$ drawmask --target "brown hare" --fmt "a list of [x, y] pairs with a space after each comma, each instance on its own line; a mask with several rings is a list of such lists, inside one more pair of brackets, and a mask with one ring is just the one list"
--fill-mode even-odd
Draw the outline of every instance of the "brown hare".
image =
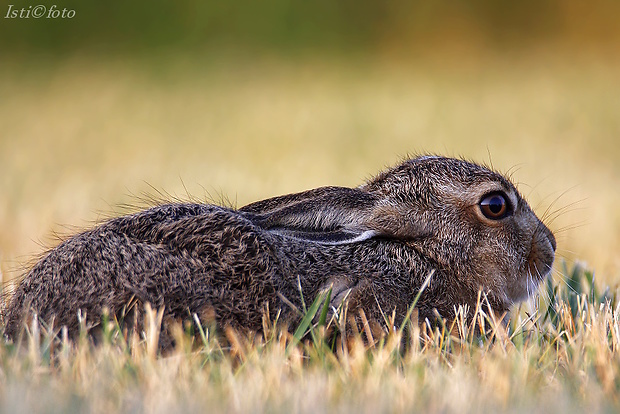
[[382, 321], [382, 315], [395, 315], [400, 322], [430, 272], [434, 276], [417, 303], [420, 318], [453, 317], [457, 305], [475, 306], [479, 290], [484, 291], [493, 310], [501, 314], [536, 291], [538, 284], [551, 272], [556, 244], [553, 234], [537, 217], [507, 178], [482, 166], [461, 160], [431, 155], [408, 160], [356, 188], [326, 187], [256, 202], [238, 209], [198, 204], [167, 204], [107, 221], [93, 229], [71, 237], [51, 250], [28, 272], [10, 300], [5, 314], [5, 335], [16, 338], [27, 318], [35, 313], [41, 321], [67, 327], [72, 336], [79, 330], [78, 310], [94, 325], [100, 321], [104, 308], [117, 315], [131, 301], [164, 309], [164, 316], [177, 319], [209, 315], [219, 327], [261, 331], [263, 312], [293, 324], [302, 306], [302, 294], [307, 304], [332, 285], [331, 305], [336, 309], [345, 298], [350, 312], [361, 309], [371, 319]]

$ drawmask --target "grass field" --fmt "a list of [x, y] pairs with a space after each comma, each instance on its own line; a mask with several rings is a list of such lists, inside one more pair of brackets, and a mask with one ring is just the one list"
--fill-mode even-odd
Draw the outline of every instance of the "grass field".
[[[239, 205], [270, 196], [326, 185], [355, 185], [409, 153], [430, 152], [470, 158], [510, 173], [537, 212], [548, 219], [558, 238], [557, 295], [542, 294], [540, 310], [534, 301], [515, 314], [509, 332], [487, 320], [488, 336], [477, 337], [466, 327], [443, 332], [412, 332], [413, 339], [401, 350], [395, 335], [367, 350], [361, 343], [332, 351], [319, 338], [287, 350], [287, 337], [269, 336], [249, 344], [243, 340], [224, 350], [211, 332], [204, 344], [155, 359], [148, 340], [127, 343], [117, 338], [102, 347], [50, 345], [35, 333], [25, 348], [0, 343], [0, 412], [112, 411], [167, 412], [327, 411], [374, 412], [411, 411], [476, 412], [492, 410], [550, 412], [614, 412], [620, 407], [619, 308], [613, 293], [620, 276], [620, 81], [620, 64], [600, 59], [573, 61], [568, 58], [533, 55], [520, 58], [387, 63], [311, 61], [233, 61], [219, 65], [169, 58], [165, 64], [113, 60], [104, 63], [83, 58], [59, 62], [6, 63], [0, 70], [0, 272], [8, 285], [36, 255], [55, 242], [57, 234], [69, 234], [98, 221], [144, 205], [143, 197], [227, 200]], [[612, 285], [606, 306], [600, 293], [592, 294], [587, 275], [570, 271], [574, 261], [584, 261], [594, 272], [599, 292]], [[561, 260], [568, 260], [568, 270], [562, 269]]]
[[[476, 332], [460, 318], [448, 326], [432, 328], [413, 322], [370, 344], [355, 336], [349, 336], [348, 347], [323, 336], [325, 326], [311, 326], [295, 336], [269, 329], [265, 335], [252, 338], [207, 330], [197, 339], [178, 328], [176, 351], [160, 357], [156, 351], [159, 320], [155, 311], [146, 314], [147, 326], [143, 336], [125, 338], [116, 325], [110, 324], [103, 342], [95, 348], [85, 336], [74, 346], [65, 340], [59, 342], [33, 324], [26, 336], [27, 344], [20, 347], [0, 343], [0, 410], [4, 412], [290, 412], [498, 412], [616, 412], [620, 406], [618, 391], [620, 387], [620, 309], [617, 290], [598, 291], [592, 284], [592, 274], [578, 267], [563, 274], [565, 280], [559, 286], [549, 282], [529, 313], [516, 310], [508, 327], [478, 309], [476, 320], [483, 332]], [[295, 339], [305, 332], [313, 334], [300, 343]]]

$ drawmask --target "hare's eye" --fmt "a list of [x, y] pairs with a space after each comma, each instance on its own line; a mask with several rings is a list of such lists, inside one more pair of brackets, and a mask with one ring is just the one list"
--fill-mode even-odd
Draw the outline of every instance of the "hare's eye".
[[508, 204], [504, 195], [500, 193], [493, 193], [486, 196], [480, 201], [479, 205], [483, 215], [489, 219], [494, 220], [498, 220], [506, 217], [509, 211]]

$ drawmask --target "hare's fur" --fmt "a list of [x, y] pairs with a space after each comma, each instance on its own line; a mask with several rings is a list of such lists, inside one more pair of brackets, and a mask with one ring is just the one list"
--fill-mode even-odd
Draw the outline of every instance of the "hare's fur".
[[[259, 201], [236, 210], [213, 205], [189, 204], [167, 204], [115, 219], [66, 240], [52, 250], [27, 273], [7, 306], [5, 334], [14, 338], [29, 315], [37, 314], [40, 320], [66, 327], [72, 335], [79, 330], [78, 311], [92, 324], [98, 323], [105, 308], [114, 316], [125, 310], [129, 303], [146, 304], [165, 309], [166, 318], [188, 319], [195, 313], [202, 318], [211, 318], [218, 326], [260, 331], [264, 312], [292, 324], [299, 316], [303, 297], [308, 304], [324, 289], [333, 286], [332, 306], [345, 299], [350, 313], [362, 308], [369, 319], [383, 321], [383, 315], [394, 315], [401, 321], [428, 274], [435, 272], [417, 305], [421, 319], [438, 314], [450, 319], [459, 303], [474, 308], [480, 289], [486, 293], [492, 308], [502, 314], [514, 303], [526, 298], [552, 268], [556, 241], [507, 178], [482, 166], [456, 159], [437, 157], [410, 159], [356, 188], [327, 187]], [[502, 220], [490, 220], [483, 215], [479, 205], [483, 196], [493, 193], [505, 194], [512, 211]]]

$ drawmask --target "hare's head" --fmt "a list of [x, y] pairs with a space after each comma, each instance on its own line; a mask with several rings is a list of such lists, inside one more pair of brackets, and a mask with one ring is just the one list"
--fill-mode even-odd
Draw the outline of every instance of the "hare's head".
[[503, 176], [484, 167], [461, 160], [434, 156], [426, 156], [406, 161], [355, 189], [328, 187], [254, 203], [241, 209], [256, 224], [270, 231], [313, 243], [338, 244], [363, 243], [370, 239], [386, 239], [397, 240], [432, 261], [436, 267], [457, 277], [462, 284], [485, 290], [505, 307], [526, 298], [535, 291], [539, 283], [551, 271], [556, 244], [553, 234], [536, 216], [511, 182]]
[[538, 284], [550, 271], [553, 263], [556, 244], [554, 236], [535, 214], [510, 181], [503, 176], [486, 168], [462, 160], [428, 156], [407, 161], [399, 166], [380, 175], [359, 189], [384, 197], [378, 204], [374, 211], [377, 216], [369, 222], [382, 223], [384, 229], [377, 228], [378, 233], [391, 233], [403, 238], [411, 237], [414, 245], [418, 246], [441, 267], [472, 278], [467, 282], [472, 282], [492, 293], [507, 305], [524, 299], [536, 291]]

